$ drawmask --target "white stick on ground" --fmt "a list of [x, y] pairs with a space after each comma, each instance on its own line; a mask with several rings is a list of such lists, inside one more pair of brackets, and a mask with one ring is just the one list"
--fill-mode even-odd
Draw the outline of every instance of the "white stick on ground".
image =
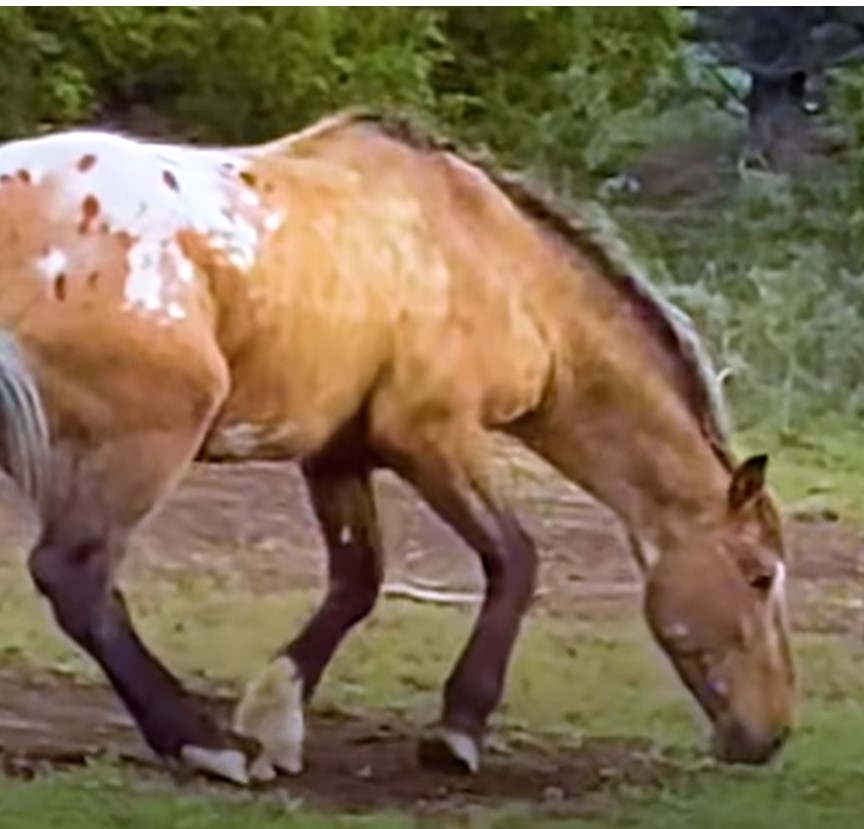
[[[408, 581], [397, 581], [385, 584], [382, 589], [383, 595], [390, 597], [404, 599], [421, 603], [427, 603], [445, 605], [463, 605], [480, 604], [483, 600], [483, 593], [464, 591], [453, 591], [424, 586], [416, 582]], [[548, 591], [540, 587], [536, 592], [534, 598], [538, 599]]]

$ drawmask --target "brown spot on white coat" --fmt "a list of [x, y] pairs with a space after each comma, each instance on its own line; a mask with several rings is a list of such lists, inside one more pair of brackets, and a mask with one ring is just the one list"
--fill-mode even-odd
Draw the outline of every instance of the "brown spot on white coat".
[[76, 168], [83, 173], [88, 171], [95, 166], [97, 159], [95, 155], [91, 153], [88, 153], [80, 158], [76, 164]]

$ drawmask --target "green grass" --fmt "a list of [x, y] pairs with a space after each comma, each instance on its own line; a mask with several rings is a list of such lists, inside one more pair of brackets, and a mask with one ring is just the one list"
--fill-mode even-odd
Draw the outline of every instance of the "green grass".
[[864, 441], [860, 427], [847, 421], [824, 417], [809, 423], [806, 431], [784, 436], [767, 428], [753, 428], [742, 433], [737, 441], [742, 452], [768, 452], [770, 457], [769, 474], [771, 482], [785, 505], [795, 511], [832, 510], [843, 519], [864, 526]]
[[231, 829], [241, 826], [245, 829], [327, 829], [341, 827], [379, 827], [383, 829], [400, 829], [413, 825], [411, 817], [395, 815], [339, 816], [331, 814], [316, 814], [298, 808], [297, 803], [287, 799], [282, 803], [262, 802], [249, 795], [218, 799], [201, 794], [179, 794], [164, 785], [145, 784], [125, 772], [102, 765], [96, 765], [90, 768], [69, 773], [60, 773], [28, 783], [6, 782], [1, 789], [0, 829], [110, 829]]
[[[831, 821], [857, 825], [864, 769], [864, 649], [853, 641], [821, 635], [802, 635], [796, 641], [803, 686], [799, 728], [779, 768], [751, 771], [712, 770], [666, 788], [598, 795], [586, 803], [590, 818], [547, 824], [577, 827], [731, 827], [823, 829]], [[576, 622], [535, 616], [524, 633], [497, 728], [546, 733], [645, 736], [684, 758], [697, 759], [700, 748], [688, 698], [652, 647], [634, 605], [632, 617], [613, 622]], [[173, 788], [169, 780], [145, 783], [127, 771], [101, 766], [47, 777], [32, 783], [0, 782], [0, 828], [62, 826], [66, 829], [117, 827], [248, 827], [411, 826], [418, 820], [408, 815], [335, 816], [311, 812], [291, 803], [260, 802], [247, 793], [228, 800]], [[255, 671], [274, 647], [306, 614], [314, 597], [296, 594], [216, 598], [218, 590], [190, 579], [181, 589], [160, 589], [158, 596], [131, 591], [144, 632], [177, 671], [234, 688]], [[468, 612], [387, 602], [376, 620], [349, 642], [328, 676], [318, 704], [343, 708], [398, 709], [407, 717], [422, 719], [435, 714], [440, 684], [471, 622]], [[17, 662], [25, 658], [34, 667], [60, 664], [72, 673], [96, 676], [90, 665], [67, 646], [21, 577], [20, 569], [8, 564], [2, 571], [4, 590], [0, 652]], [[538, 825], [526, 808], [453, 816], [459, 825], [501, 827]]]
[[[509, 725], [551, 731], [643, 734], [657, 740], [692, 737], [693, 720], [676, 681], [662, 663], [640, 621], [638, 603], [634, 602], [631, 619], [622, 624], [547, 619], [538, 615], [525, 628], [516, 652], [513, 675], [500, 715]], [[215, 584], [190, 580], [180, 587], [165, 585], [147, 594], [132, 583], [129, 596], [142, 634], [171, 667], [197, 683], [234, 691], [255, 674], [309, 613], [317, 597], [307, 593], [289, 592], [263, 596], [225, 595]], [[402, 712], [415, 719], [435, 716], [443, 682], [468, 634], [473, 618], [473, 610], [421, 606], [392, 600], [383, 602], [374, 616], [341, 649], [317, 698], [320, 705], [351, 709], [379, 708]], [[22, 567], [6, 566], [0, 573], [5, 586], [0, 611], [5, 624], [0, 629], [0, 658], [95, 679], [100, 677], [92, 663], [62, 636], [24, 578]], [[606, 705], [609, 687], [616, 689], [616, 705]], [[643, 693], [646, 683], [653, 687], [651, 695]]]
[[[587, 803], [591, 818], [541, 822], [544, 827], [609, 827], [734, 829], [823, 829], [827, 826], [858, 825], [864, 769], [864, 653], [859, 646], [828, 637], [812, 636], [799, 641], [799, 657], [803, 664], [806, 701], [801, 712], [801, 724], [778, 769], [706, 771], [689, 781], [664, 788], [602, 795]], [[145, 782], [130, 772], [98, 764], [94, 768], [46, 777], [33, 783], [3, 782], [0, 786], [0, 827], [59, 827], [77, 829], [176, 827], [214, 829], [241, 824], [248, 827], [318, 827], [341, 826], [410, 827], [424, 822], [409, 815], [380, 814], [338, 817], [308, 810], [293, 802], [260, 801], [245, 792], [228, 799], [174, 789], [168, 780]], [[580, 629], [581, 682], [574, 682], [574, 673], [554, 671], [544, 683], [521, 685], [527, 670], [549, 668], [551, 661], [535, 662], [525, 647], [508, 704], [508, 714], [538, 727], [550, 726], [561, 711], [595, 733], [663, 733], [671, 743], [690, 752], [694, 736], [686, 705], [672, 681], [663, 682], [663, 673], [626, 623], [616, 630], [605, 625], [586, 639]], [[540, 825], [527, 808], [475, 812], [452, 818], [452, 825], [501, 828]], [[329, 684], [331, 698], [338, 693], [339, 677], [360, 682], [368, 656], [362, 640], [338, 667]], [[420, 633], [430, 622], [425, 613], [411, 613], [399, 618], [399, 638]], [[383, 644], [397, 636], [393, 616], [369, 637]], [[556, 644], [558, 633], [547, 632], [545, 622], [538, 621], [534, 635], [550, 639], [525, 643], [531, 646]], [[618, 680], [639, 674], [646, 667], [639, 694]], [[387, 690], [398, 681], [390, 678], [368, 691]], [[442, 611], [439, 615], [450, 624], [458, 614]], [[416, 691], [407, 684], [400, 695], [410, 698]], [[222, 633], [213, 633], [225, 645]], [[393, 701], [386, 696], [378, 705]]]

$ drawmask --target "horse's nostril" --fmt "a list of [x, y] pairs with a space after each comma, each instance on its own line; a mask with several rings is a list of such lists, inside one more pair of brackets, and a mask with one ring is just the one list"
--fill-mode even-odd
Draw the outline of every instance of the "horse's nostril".
[[787, 741], [792, 730], [787, 726], [777, 735], [772, 745], [772, 754], [780, 750]]
[[721, 761], [730, 763], [756, 765], [764, 764], [771, 760], [783, 746], [789, 736], [790, 730], [786, 727], [771, 738], [755, 738], [750, 731], [739, 725], [732, 725], [715, 736], [715, 753]]

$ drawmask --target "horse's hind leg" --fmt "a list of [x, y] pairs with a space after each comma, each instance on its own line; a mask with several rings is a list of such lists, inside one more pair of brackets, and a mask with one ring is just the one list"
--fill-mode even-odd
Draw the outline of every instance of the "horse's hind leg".
[[331, 466], [323, 456], [304, 463], [303, 471], [313, 506], [325, 539], [328, 557], [328, 587], [325, 600], [301, 632], [273, 661], [258, 680], [250, 684], [235, 713], [235, 727], [238, 732], [254, 737], [263, 747], [263, 756], [273, 766], [291, 774], [301, 771], [304, 732], [303, 703], [310, 698], [334, 653], [349, 630], [371, 612], [379, 592], [382, 579], [382, 550], [369, 469]]
[[185, 695], [179, 683], [148, 650], [135, 633], [123, 597], [115, 585], [115, 574], [124, 550], [127, 532], [160, 497], [193, 455], [200, 435], [197, 430], [190, 433], [147, 433], [108, 444], [69, 464], [69, 479], [64, 486], [64, 499], [51, 508], [41, 537], [30, 556], [30, 571], [39, 590], [48, 598], [60, 628], [97, 661], [137, 723], [148, 744], [162, 758], [186, 761], [190, 765], [242, 783], [247, 781], [247, 759], [234, 740], [228, 736]]
[[537, 570], [537, 556], [533, 542], [517, 520], [508, 505], [496, 496], [486, 474], [487, 436], [475, 426], [464, 427], [447, 422], [431, 433], [411, 435], [406, 429], [392, 467], [410, 482], [431, 506], [479, 554], [487, 584], [483, 604], [468, 643], [446, 683], [442, 719], [437, 732], [420, 742], [420, 759], [424, 764], [450, 770], [477, 771], [480, 760], [480, 743], [488, 718], [502, 697], [507, 668], [521, 622], [533, 596]]

